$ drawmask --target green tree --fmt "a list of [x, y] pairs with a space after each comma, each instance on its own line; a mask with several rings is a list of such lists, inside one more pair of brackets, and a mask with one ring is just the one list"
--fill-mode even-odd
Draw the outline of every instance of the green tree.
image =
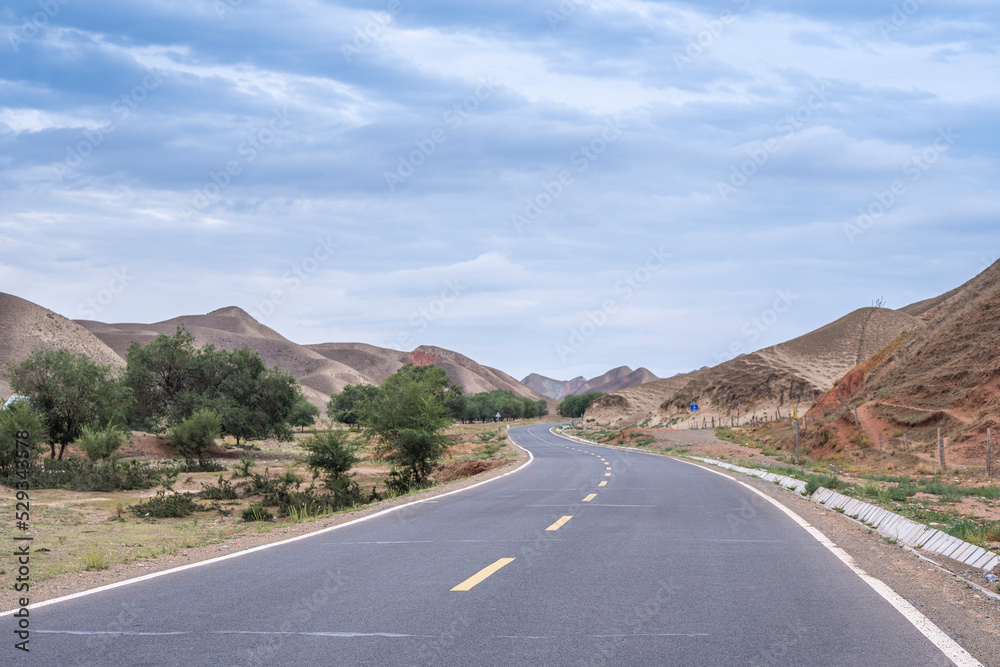
[[85, 355], [76, 355], [65, 349], [53, 350], [36, 350], [23, 362], [9, 364], [6, 371], [14, 392], [29, 398], [33, 406], [43, 414], [47, 425], [51, 457], [61, 459], [67, 445], [81, 436], [83, 427], [89, 425], [123, 425], [132, 403], [132, 391], [122, 383], [113, 367], [98, 364]]
[[358, 460], [356, 449], [350, 442], [347, 431], [335, 430], [321, 434], [315, 432], [308, 438], [302, 442], [302, 446], [307, 452], [305, 463], [312, 472], [314, 480], [321, 474], [326, 474], [326, 485], [332, 489], [336, 487], [336, 483], [351, 470]]
[[0, 411], [0, 478], [7, 478], [14, 473], [17, 460], [17, 441], [20, 435], [27, 434], [26, 442], [29, 448], [29, 465], [44, 453], [44, 444], [48, 439], [47, 428], [43, 416], [26, 401], [18, 400]]
[[407, 366], [385, 380], [377, 398], [366, 405], [362, 413], [360, 422], [368, 438], [374, 442], [376, 455], [407, 471], [408, 477], [415, 484], [420, 485], [425, 483], [436, 462], [446, 450], [447, 440], [441, 432], [454, 420], [447, 402], [452, 386], [443, 372], [416, 370], [411, 366]]
[[113, 427], [99, 429], [88, 426], [83, 426], [81, 437], [77, 439], [75, 443], [91, 461], [98, 461], [114, 457], [118, 451], [128, 440], [128, 436], [123, 430]]
[[172, 427], [168, 434], [169, 443], [176, 448], [177, 453], [185, 459], [189, 465], [193, 465], [196, 460], [200, 468], [205, 466], [206, 460], [205, 456], [208, 449], [221, 434], [221, 420], [215, 412], [207, 409], [197, 411], [191, 416]]
[[593, 401], [606, 394], [602, 392], [590, 392], [580, 395], [574, 395], [566, 397], [560, 404], [558, 409], [561, 416], [573, 418], [582, 416]]
[[234, 351], [218, 350], [211, 344], [195, 351], [188, 365], [185, 390], [177, 394], [170, 408], [169, 423], [176, 424], [200, 410], [210, 409], [219, 416], [223, 435], [234, 435], [238, 444], [242, 441], [272, 437], [291, 440], [292, 432], [288, 425], [294, 404], [300, 393], [296, 380], [276, 366], [268, 369], [260, 355], [246, 346]]
[[345, 386], [341, 392], [332, 396], [327, 405], [327, 416], [341, 423], [352, 425], [357, 424], [365, 405], [379, 397], [380, 389], [377, 385], [358, 384]]
[[312, 404], [301, 393], [297, 398], [292, 408], [289, 418], [289, 424], [294, 427], [299, 427], [301, 432], [306, 427], [314, 425], [316, 419], [320, 414], [319, 408]]
[[192, 365], [196, 350], [193, 343], [194, 337], [183, 326], [179, 326], [173, 336], [161, 335], [146, 345], [136, 342], [130, 346], [126, 356], [127, 367], [123, 381], [132, 391], [135, 400], [129, 423], [136, 429], [162, 432], [178, 398], [190, 390]]

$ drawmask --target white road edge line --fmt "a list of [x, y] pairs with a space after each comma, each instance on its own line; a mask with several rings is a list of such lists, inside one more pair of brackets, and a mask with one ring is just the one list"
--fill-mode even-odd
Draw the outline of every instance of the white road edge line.
[[[535, 460], [531, 451], [523, 447], [508, 437], [512, 444], [528, 454], [529, 458], [525, 463], [513, 470], [498, 476], [463, 488], [396, 506], [334, 526], [329, 527], [273, 543], [262, 545], [222, 556], [153, 573], [33, 604], [28, 607], [31, 610], [75, 599], [183, 571], [216, 563], [313, 537], [377, 518], [416, 505], [464, 492], [495, 481], [521, 471]], [[21, 608], [0, 612], [0, 618], [17, 613]]]
[[[896, 609], [947, 657], [958, 667], [984, 667], [981, 663], [919, 611], [882, 581], [870, 575], [856, 564], [852, 557], [823, 534], [793, 511], [775, 499], [752, 486], [721, 472], [691, 461], [672, 457], [663, 457], [693, 466], [728, 479], [748, 489], [768, 501], [788, 516], [831, 552], [858, 576]], [[551, 434], [573, 442], [570, 438], [550, 429]], [[633, 452], [652, 456], [656, 454], [644, 452]], [[606, 448], [602, 445], [595, 444], [591, 446]]]
[[789, 508], [775, 499], [750, 485], [721, 472], [704, 467], [692, 462], [680, 460], [680, 462], [692, 465], [735, 482], [762, 497], [783, 512], [831, 552], [858, 576], [888, 602], [912, 624], [947, 657], [959, 667], [984, 667], [981, 663], [919, 611], [882, 581], [870, 575], [856, 564], [852, 556], [834, 543], [822, 533]]

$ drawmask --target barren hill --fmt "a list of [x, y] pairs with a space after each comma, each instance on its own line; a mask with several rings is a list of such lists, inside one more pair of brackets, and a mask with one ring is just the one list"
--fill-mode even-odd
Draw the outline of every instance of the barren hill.
[[[861, 417], [871, 438], [881, 431], [885, 437], [898, 430], [906, 431], [912, 440], [936, 437], [936, 427], [941, 426], [946, 436], [954, 438], [957, 455], [982, 463], [983, 437], [988, 426], [997, 435], [1000, 424], [1000, 266], [998, 262], [968, 283], [939, 298], [921, 303], [930, 305], [922, 314], [928, 317], [927, 325], [844, 377], [838, 386], [850, 402], [861, 404]], [[821, 405], [834, 406], [841, 402], [838, 394], [823, 397]]]
[[581, 376], [568, 381], [555, 380], [535, 373], [528, 376], [520, 382], [535, 391], [555, 400], [561, 400], [570, 395], [577, 395], [595, 391], [609, 393], [659, 379], [653, 373], [644, 368], [633, 370], [627, 366], [621, 366], [589, 380]]
[[[587, 415], [605, 422], [625, 425], [645, 418], [655, 425], [677, 419], [687, 422], [690, 403], [699, 403], [698, 420], [715, 418], [726, 423], [750, 414], [774, 416], [779, 410], [790, 412], [794, 404], [806, 409], [849, 370], [881, 349], [903, 332], [920, 326], [920, 321], [907, 313], [879, 308], [863, 308], [819, 329], [794, 340], [739, 357], [709, 369], [704, 369], [688, 376], [644, 384], [625, 394], [617, 392], [597, 401]], [[648, 409], [654, 397], [662, 399], [652, 411]]]
[[536, 373], [532, 373], [520, 381], [527, 387], [549, 398], [556, 400], [560, 400], [574, 393], [587, 382], [586, 378], [579, 376], [567, 381], [556, 380]]
[[262, 324], [238, 307], [227, 307], [202, 315], [187, 315], [151, 324], [106, 324], [88, 321], [78, 322], [123, 357], [133, 342], [147, 343], [161, 334], [173, 334], [179, 325], [183, 325], [194, 337], [196, 346], [213, 345], [221, 349], [234, 350], [245, 345], [258, 352], [269, 366], [276, 364], [300, 382], [307, 397], [318, 406], [325, 405], [329, 395], [340, 391], [348, 384], [374, 383], [372, 379], [347, 365], [330, 359], [316, 351], [290, 341]]
[[323, 343], [319, 344], [306, 345], [306, 347], [330, 359], [346, 365], [354, 369], [378, 383], [382, 382], [388, 377], [397, 371], [410, 360], [408, 353], [361, 343]]
[[410, 362], [418, 366], [435, 365], [443, 369], [451, 380], [469, 394], [492, 391], [498, 389], [508, 390], [517, 395], [535, 400], [546, 400], [545, 396], [527, 387], [506, 373], [490, 367], [483, 366], [468, 357], [452, 351], [432, 346], [419, 346], [409, 356]]
[[640, 368], [634, 371], [625, 365], [611, 370], [600, 376], [591, 379], [573, 393], [580, 394], [591, 392], [601, 392], [608, 393], [657, 380], [657, 376], [645, 368]]
[[65, 348], [77, 354], [85, 354], [101, 364], [124, 368], [124, 360], [113, 350], [83, 327], [64, 317], [31, 302], [9, 294], [0, 293], [0, 398], [6, 398], [12, 393], [5, 376], [7, 363], [21, 361], [29, 356], [35, 349], [52, 349]]

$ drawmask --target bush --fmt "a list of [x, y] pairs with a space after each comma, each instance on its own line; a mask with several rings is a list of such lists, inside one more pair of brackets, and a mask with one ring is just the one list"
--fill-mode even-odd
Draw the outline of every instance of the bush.
[[129, 506], [129, 510], [138, 517], [163, 518], [181, 518], [189, 516], [196, 511], [208, 511], [206, 507], [200, 505], [194, 501], [195, 495], [188, 493], [167, 495], [161, 490], [156, 496], [144, 502]]
[[407, 493], [418, 484], [413, 475], [411, 470], [405, 469], [393, 468], [386, 480], [387, 491], [393, 495], [402, 495]]
[[242, 519], [246, 522], [254, 522], [271, 521], [275, 518], [267, 508], [260, 504], [252, 504], [242, 511]]
[[48, 438], [44, 417], [25, 400], [17, 400], [10, 404], [6, 409], [0, 410], [0, 478], [5, 478], [14, 474], [17, 457], [17, 446], [18, 434], [28, 433], [27, 440], [31, 454], [29, 465], [41, 456], [44, 451], [44, 444]]
[[178, 454], [186, 459], [189, 466], [196, 461], [201, 466], [205, 465], [205, 454], [209, 446], [213, 444], [221, 432], [221, 422], [218, 414], [210, 410], [204, 409], [198, 411], [172, 428], [169, 433], [169, 441], [176, 449]]
[[302, 446], [307, 452], [305, 463], [312, 472], [314, 480], [321, 474], [327, 474], [326, 483], [328, 487], [333, 488], [340, 478], [347, 474], [358, 461], [355, 447], [350, 444], [347, 432], [338, 430], [320, 434], [314, 432], [312, 436], [303, 442]]
[[[116, 460], [95, 462], [84, 459], [45, 460], [43, 464], [32, 466], [29, 470], [28, 481], [32, 489], [48, 489], [59, 488], [76, 491], [108, 492], [147, 489], [153, 488], [159, 485], [164, 475], [176, 474], [179, 470], [171, 465], [150, 463], [131, 460], [123, 461]], [[14, 478], [5, 478], [4, 483], [10, 484], [14, 483]]]
[[233, 468], [232, 478], [249, 477], [251, 473], [250, 468], [256, 463], [252, 455], [244, 454], [239, 456], [239, 461]]
[[224, 479], [221, 473], [218, 480], [218, 486], [205, 486], [203, 483], [203, 490], [198, 494], [202, 499], [211, 500], [236, 500], [239, 496], [238, 489], [228, 480]]
[[120, 429], [113, 427], [99, 429], [83, 426], [81, 437], [77, 439], [75, 443], [91, 461], [98, 461], [112, 458], [125, 443], [127, 439], [126, 433]]

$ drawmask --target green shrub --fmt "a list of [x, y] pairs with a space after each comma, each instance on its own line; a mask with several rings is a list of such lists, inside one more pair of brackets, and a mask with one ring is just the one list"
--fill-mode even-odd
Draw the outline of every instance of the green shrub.
[[238, 463], [234, 465], [232, 476], [234, 478], [249, 477], [251, 473], [250, 469], [255, 463], [253, 456], [246, 454], [239, 455]]
[[402, 495], [407, 493], [418, 484], [413, 475], [411, 470], [406, 468], [402, 469], [398, 468], [393, 468], [386, 480], [387, 491], [392, 495]]
[[198, 494], [202, 499], [211, 500], [236, 500], [239, 496], [238, 490], [229, 480], [225, 480], [221, 473], [218, 480], [218, 486], [207, 486], [203, 485], [203, 490]]
[[258, 522], [271, 521], [275, 518], [267, 508], [260, 504], [252, 504], [242, 511], [242, 519], [246, 522]]
[[133, 505], [128, 508], [132, 513], [141, 518], [145, 517], [154, 518], [181, 518], [189, 516], [196, 511], [204, 511], [208, 509], [194, 501], [195, 495], [188, 493], [167, 495], [161, 490], [157, 495], [144, 502]]
[[168, 434], [170, 444], [176, 448], [178, 454], [188, 462], [189, 466], [196, 461], [202, 467], [206, 462], [205, 455], [207, 450], [221, 434], [221, 421], [219, 415], [210, 410], [204, 409], [195, 412], [192, 416], [175, 425]]
[[17, 400], [5, 409], [0, 410], [0, 478], [5, 478], [14, 474], [17, 457], [17, 446], [18, 434], [27, 434], [30, 456], [29, 463], [33, 464], [45, 451], [44, 443], [48, 440], [48, 433], [43, 415], [35, 409], [25, 400]]
[[97, 461], [109, 459], [115, 456], [120, 448], [125, 444], [128, 437], [123, 430], [113, 427], [99, 429], [83, 426], [82, 433], [75, 443], [91, 461]]
[[895, 486], [888, 488], [889, 499], [896, 502], [906, 502], [907, 499], [915, 495], [917, 491], [916, 487], [897, 484]]
[[356, 449], [349, 441], [348, 432], [339, 430], [332, 430], [322, 434], [315, 432], [301, 444], [307, 453], [305, 461], [307, 466], [313, 473], [313, 479], [317, 478], [322, 474], [326, 474], [326, 483], [328, 487], [333, 488], [340, 478], [348, 473], [358, 460]]

